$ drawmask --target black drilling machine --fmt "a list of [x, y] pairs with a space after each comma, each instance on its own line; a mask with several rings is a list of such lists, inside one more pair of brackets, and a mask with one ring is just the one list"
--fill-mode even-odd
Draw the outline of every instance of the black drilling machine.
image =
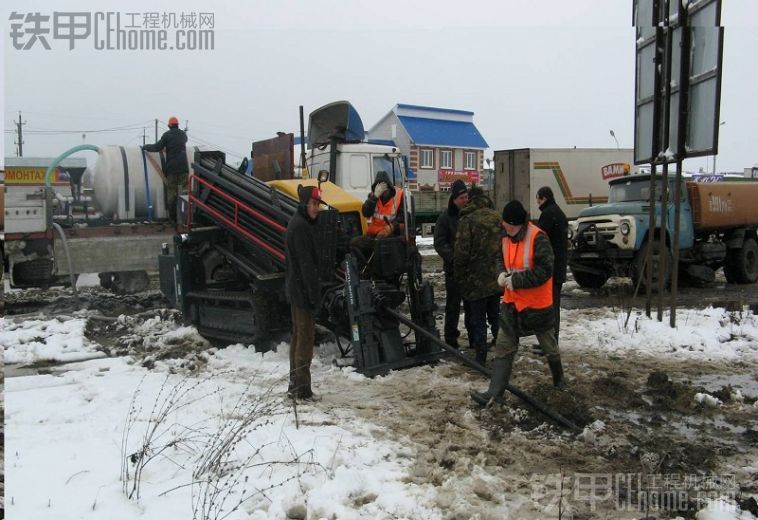
[[[270, 348], [290, 330], [290, 312], [284, 289], [286, 225], [297, 210], [297, 185], [319, 185], [324, 202], [317, 221], [321, 299], [316, 322], [335, 334], [345, 365], [351, 361], [358, 372], [371, 376], [439, 360], [445, 352], [440, 346], [434, 319], [434, 298], [431, 284], [422, 280], [420, 255], [415, 244], [412, 202], [406, 189], [404, 235], [377, 240], [373, 255], [366, 264], [350, 251], [350, 239], [366, 231], [366, 223], [360, 212], [362, 202], [333, 183], [335, 172], [322, 170], [316, 179], [278, 179], [265, 182], [240, 172], [226, 164], [224, 153], [199, 151], [195, 155], [185, 207], [186, 228], [174, 237], [173, 250], [166, 243], [159, 259], [161, 291], [203, 335], [216, 343], [246, 343], [262, 350]], [[319, 121], [322, 126], [337, 129], [329, 134], [329, 146], [335, 147], [350, 121]], [[393, 178], [405, 178], [403, 163], [395, 160]]]

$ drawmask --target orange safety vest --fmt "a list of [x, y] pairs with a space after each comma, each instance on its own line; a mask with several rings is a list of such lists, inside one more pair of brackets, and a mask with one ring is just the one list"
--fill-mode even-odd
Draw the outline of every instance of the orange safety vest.
[[376, 235], [382, 231], [388, 226], [385, 217], [391, 222], [394, 220], [403, 197], [403, 189], [395, 187], [395, 196], [385, 203], [379, 198], [377, 202], [373, 216], [368, 223], [367, 234], [372, 235]]
[[[508, 272], [515, 272], [531, 270], [534, 264], [534, 242], [538, 233], [545, 233], [538, 227], [530, 222], [527, 225], [524, 237], [521, 241], [515, 243], [507, 237], [502, 237], [502, 250], [504, 265]], [[512, 290], [505, 288], [502, 299], [503, 303], [513, 303], [519, 312], [525, 309], [543, 309], [552, 305], [552, 276], [544, 283], [534, 288], [520, 288]]]

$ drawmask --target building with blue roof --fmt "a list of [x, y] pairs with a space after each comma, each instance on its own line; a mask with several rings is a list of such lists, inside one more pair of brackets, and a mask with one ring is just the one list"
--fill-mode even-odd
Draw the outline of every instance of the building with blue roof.
[[483, 168], [484, 152], [489, 146], [473, 122], [474, 113], [469, 111], [404, 104], [398, 104], [367, 132], [367, 138], [369, 142], [391, 143], [399, 148], [401, 152], [409, 158], [409, 166], [413, 173], [409, 178], [409, 184], [412, 189], [446, 191], [456, 179], [463, 179], [467, 184], [480, 183]]

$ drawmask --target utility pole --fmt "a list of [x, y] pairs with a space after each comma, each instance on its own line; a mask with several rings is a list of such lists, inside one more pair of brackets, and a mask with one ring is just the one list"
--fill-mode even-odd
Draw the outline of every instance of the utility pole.
[[147, 145], [146, 144], [146, 127], [143, 127], [143, 135], [142, 133], [143, 146]]
[[158, 140], [158, 120], [156, 117], [155, 122], [155, 142], [159, 141]]
[[184, 132], [188, 132], [189, 125], [189, 121], [187, 120], [186, 119], [185, 124]]
[[19, 111], [18, 122], [16, 123], [17, 129], [17, 142], [14, 144], [17, 144], [17, 153], [18, 157], [23, 157], [23, 145], [24, 143], [23, 138], [22, 127], [27, 123], [22, 122], [22, 118], [21, 111]]

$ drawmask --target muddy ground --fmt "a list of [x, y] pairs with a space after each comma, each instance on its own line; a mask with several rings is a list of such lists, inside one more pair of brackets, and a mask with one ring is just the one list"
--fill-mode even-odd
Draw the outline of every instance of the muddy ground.
[[[664, 359], [562, 353], [571, 388], [563, 393], [553, 389], [544, 359], [525, 348], [515, 367], [511, 384], [536, 397], [579, 426], [580, 432], [566, 431], [511, 395], [505, 405], [482, 410], [470, 404], [469, 389], [486, 387], [483, 377], [449, 358], [433, 367], [420, 367], [357, 383], [353, 378], [335, 378], [316, 388], [325, 398], [315, 405], [341, 421], [355, 416], [377, 425], [373, 435], [418, 447], [407, 482], [434, 486], [436, 502], [449, 518], [644, 518], [694, 517], [699, 501], [715, 494], [732, 496], [758, 516], [758, 507], [750, 496], [758, 496], [758, 367], [741, 363], [668, 362]], [[91, 320], [87, 333], [110, 355], [135, 355], [148, 367], [157, 354], [139, 351], [132, 326], [156, 314], [167, 322], [182, 321], [178, 313], [167, 309], [157, 289], [133, 296], [113, 296], [95, 287], [81, 290], [79, 308], [98, 309], [102, 317]], [[69, 291], [49, 290], [6, 293], [6, 312], [9, 316], [70, 313], [75, 303]], [[730, 287], [722, 279], [706, 288], [683, 288], [680, 300], [681, 307], [701, 307], [711, 302], [721, 306], [758, 305], [758, 286]], [[606, 288], [589, 294], [570, 282], [564, 286], [564, 307], [592, 311], [599, 306], [629, 307], [629, 284], [616, 280]], [[181, 358], [180, 366], [192, 371], [203, 371], [203, 341], [190, 345], [175, 345], [161, 356]], [[433, 283], [439, 303], [445, 302], [439, 258], [424, 256], [425, 276]], [[720, 408], [696, 404], [694, 394], [707, 391], [725, 402]], [[43, 369], [10, 367], [8, 375]], [[113, 320], [121, 314], [135, 316], [131, 322]], [[737, 400], [734, 390], [740, 388], [743, 400]]]

